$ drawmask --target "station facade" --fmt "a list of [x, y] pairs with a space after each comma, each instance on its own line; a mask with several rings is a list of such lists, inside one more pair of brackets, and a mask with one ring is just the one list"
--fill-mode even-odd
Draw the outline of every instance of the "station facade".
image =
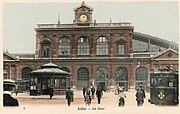
[[[142, 84], [146, 90], [149, 90], [149, 81], [150, 77], [149, 73], [157, 70], [160, 68], [164, 68], [170, 66], [178, 70], [178, 44], [173, 44], [169, 41], [148, 35], [140, 33], [134, 32], [134, 26], [129, 22], [124, 22], [112, 23], [112, 19], [107, 23], [98, 23], [94, 20], [92, 15], [94, 9], [83, 2], [79, 7], [74, 8], [74, 19], [72, 24], [64, 24], [60, 23], [60, 17], [57, 24], [37, 24], [35, 28], [36, 34], [36, 49], [34, 54], [11, 54], [7, 52], [3, 52], [4, 62], [3, 66], [4, 70], [4, 79], [11, 79], [16, 80], [20, 84], [28, 86], [30, 72], [34, 70], [38, 69], [43, 65], [51, 62], [59, 66], [61, 69], [71, 73], [71, 86], [76, 89], [81, 90], [84, 86], [91, 85], [95, 86], [100, 85], [107, 90], [113, 89], [117, 86], [124, 86], [126, 90], [132, 89], [136, 89], [139, 84]], [[62, 82], [60, 80], [52, 83], [60, 86]], [[28, 88], [25, 87], [21, 89]]]

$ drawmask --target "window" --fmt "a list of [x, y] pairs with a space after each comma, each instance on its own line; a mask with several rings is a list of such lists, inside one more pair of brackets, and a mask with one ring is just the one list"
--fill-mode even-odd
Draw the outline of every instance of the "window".
[[108, 81], [108, 70], [104, 67], [99, 67], [96, 72], [96, 81], [98, 82], [99, 81], [103, 81], [104, 82]]
[[66, 89], [66, 79], [65, 78], [61, 78], [61, 89]]
[[54, 88], [59, 88], [60, 86], [60, 78], [55, 78], [54, 81]]
[[147, 69], [143, 67], [139, 67], [138, 69], [137, 67], [136, 74], [136, 80], [138, 80], [141, 81], [139, 80], [143, 81], [147, 80], [148, 76], [148, 74]]
[[8, 66], [4, 66], [3, 69], [3, 79], [8, 79]]
[[70, 55], [71, 51], [70, 50], [71, 46], [70, 48], [70, 40], [68, 38], [64, 37], [65, 38], [61, 38], [59, 42], [59, 55]]
[[99, 37], [97, 40], [96, 51], [96, 55], [108, 55], [108, 41], [106, 37]]
[[119, 67], [116, 71], [116, 81], [127, 81], [128, 79], [128, 72], [126, 68], [124, 67]]
[[43, 48], [43, 55], [44, 57], [48, 57], [49, 55], [50, 50], [50, 46], [48, 45], [44, 45]]
[[29, 80], [30, 76], [30, 72], [33, 70], [27, 67], [25, 68], [23, 68], [22, 71], [22, 80]]
[[124, 55], [125, 53], [125, 45], [123, 44], [119, 44], [118, 47], [118, 54], [120, 55]]
[[84, 37], [80, 37], [82, 38], [79, 38], [78, 43], [78, 55], [89, 55], [89, 45], [88, 38]]

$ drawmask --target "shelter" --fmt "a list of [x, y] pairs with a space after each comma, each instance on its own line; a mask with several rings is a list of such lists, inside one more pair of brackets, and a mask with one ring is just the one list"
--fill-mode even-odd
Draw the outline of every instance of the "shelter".
[[54, 94], [58, 95], [63, 94], [70, 85], [70, 73], [62, 70], [56, 65], [52, 63], [49, 63], [42, 66], [40, 67], [42, 68], [31, 72], [30, 75], [30, 95], [47, 95], [48, 93], [49, 88], [52, 86], [54, 90]]

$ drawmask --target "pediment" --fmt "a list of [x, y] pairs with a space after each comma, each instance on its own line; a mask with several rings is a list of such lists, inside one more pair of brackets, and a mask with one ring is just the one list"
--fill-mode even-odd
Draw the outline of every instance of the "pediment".
[[82, 9], [82, 10], [86, 9], [87, 10], [93, 11], [93, 8], [85, 4], [84, 0], [81, 5], [81, 6], [74, 8], [74, 11], [77, 11]]
[[16, 60], [17, 58], [10, 54], [6, 52], [3, 52], [3, 60]]
[[170, 48], [161, 53], [155, 56], [154, 59], [168, 59], [173, 58], [171, 59], [175, 58], [178, 58], [179, 55], [178, 52]]

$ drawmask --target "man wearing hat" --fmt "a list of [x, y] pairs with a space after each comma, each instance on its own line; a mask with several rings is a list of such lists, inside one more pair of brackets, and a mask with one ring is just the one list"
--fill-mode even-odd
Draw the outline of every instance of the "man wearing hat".
[[66, 97], [68, 104], [69, 107], [70, 105], [73, 97], [73, 93], [71, 89], [70, 88], [69, 86], [66, 92]]

